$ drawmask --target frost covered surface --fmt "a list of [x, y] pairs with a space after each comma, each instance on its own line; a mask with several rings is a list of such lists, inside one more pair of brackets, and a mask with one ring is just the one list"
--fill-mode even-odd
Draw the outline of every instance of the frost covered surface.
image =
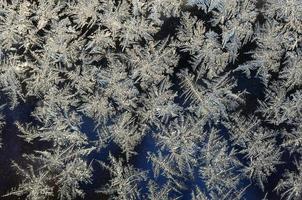
[[125, 200], [144, 199], [155, 200], [178, 199], [210, 200], [221, 199], [279, 199], [298, 200], [302, 198], [302, 15], [302, 0], [296, 0], [68, 0], [1, 0], [0, 5], [0, 126], [2, 131], [0, 139], [0, 199], [26, 199], [33, 200], [56, 199], [110, 199]]

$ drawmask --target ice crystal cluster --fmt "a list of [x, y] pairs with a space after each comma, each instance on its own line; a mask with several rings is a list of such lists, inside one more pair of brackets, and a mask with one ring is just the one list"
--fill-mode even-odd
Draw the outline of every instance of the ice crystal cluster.
[[165, 200], [188, 199], [196, 200], [277, 199], [298, 200], [302, 198], [302, 0], [69, 0], [0, 0], [0, 88], [1, 105], [0, 189], [1, 199], [26, 199], [30, 200], [67, 199]]

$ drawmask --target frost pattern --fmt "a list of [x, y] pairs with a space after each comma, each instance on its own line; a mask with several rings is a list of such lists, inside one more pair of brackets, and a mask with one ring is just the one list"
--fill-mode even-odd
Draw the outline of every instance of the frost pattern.
[[[302, 0], [123, 0], [119, 1], [113, 0], [1, 0], [0, 5], [0, 71], [1, 105], [0, 126], [3, 132], [0, 141], [0, 154], [8, 151], [9, 130], [13, 127], [18, 130], [18, 138], [33, 150], [23, 152], [22, 158], [12, 159], [11, 165], [20, 181], [16, 186], [0, 193], [3, 198], [17, 197], [30, 200], [55, 199], [88, 199], [88, 192], [110, 199], [148, 199], [152, 200], [173, 199], [215, 200], [228, 199], [246, 199], [251, 187], [258, 187], [263, 193], [262, 198], [269, 198], [274, 194], [283, 199], [301, 199], [302, 177], [301, 157], [302, 151], [302, 56]], [[18, 116], [27, 105], [31, 107], [27, 117]], [[277, 178], [273, 191], [269, 191], [269, 179]], [[282, 174], [276, 178], [281, 168], [286, 168]]]

